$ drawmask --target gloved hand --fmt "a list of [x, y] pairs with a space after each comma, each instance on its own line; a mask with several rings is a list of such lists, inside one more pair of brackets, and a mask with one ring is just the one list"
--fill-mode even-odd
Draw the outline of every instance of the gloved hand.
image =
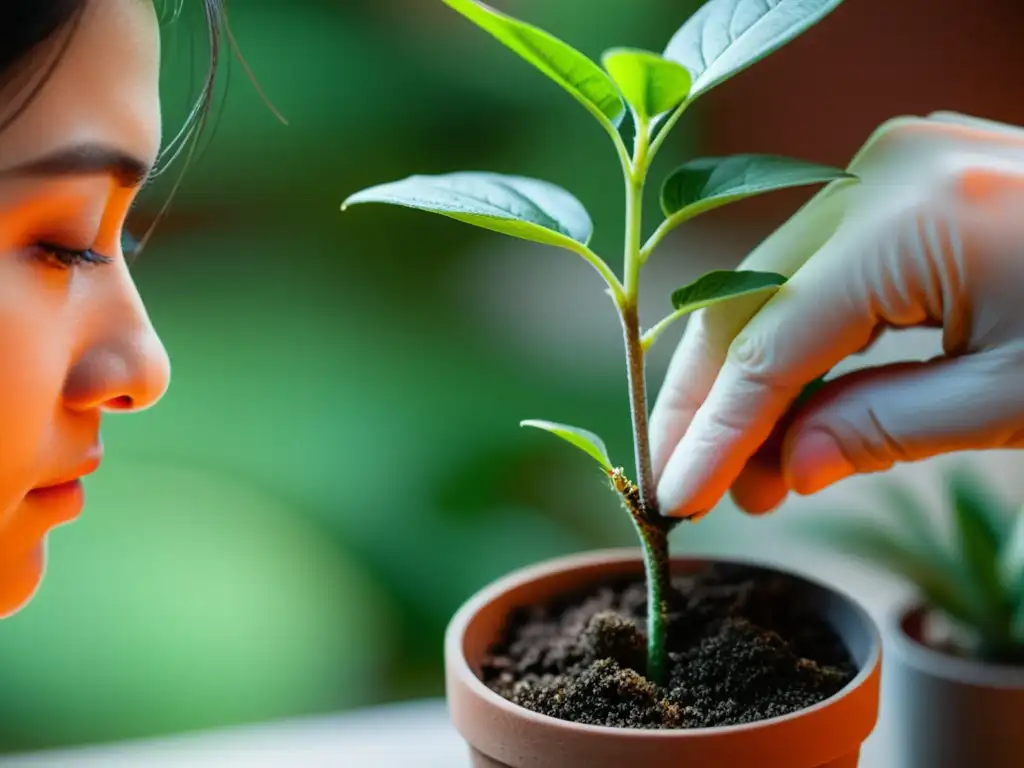
[[[742, 268], [779, 272], [792, 278], [772, 297], [735, 301], [706, 309], [691, 318], [651, 415], [652, 456], [662, 514], [680, 517], [702, 516], [730, 489], [738, 506], [755, 515], [775, 508], [790, 491], [809, 495], [851, 474], [875, 472], [949, 451], [1024, 446], [1024, 130], [948, 112], [921, 118], [897, 118], [879, 127], [848, 168], [860, 177], [860, 183], [836, 182], [827, 187], [745, 259]], [[932, 360], [883, 366], [840, 376], [789, 413], [803, 386], [829, 371], [841, 360], [866, 348], [885, 327], [942, 326], [944, 355]]]

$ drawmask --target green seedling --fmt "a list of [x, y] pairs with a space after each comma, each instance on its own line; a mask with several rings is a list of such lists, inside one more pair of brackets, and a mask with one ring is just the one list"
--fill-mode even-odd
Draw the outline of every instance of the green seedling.
[[838, 549], [856, 555], [912, 583], [930, 610], [943, 614], [961, 629], [967, 651], [980, 659], [997, 663], [1024, 663], [1024, 509], [1016, 510], [986, 491], [980, 478], [962, 469], [951, 476], [948, 495], [953, 537], [945, 541], [931, 520], [923, 502], [900, 485], [886, 486], [885, 523], [869, 523], [846, 519], [822, 523], [809, 530]]
[[[554, 81], [582, 105], [608, 134], [621, 166], [625, 187], [624, 225], [625, 239], [621, 276], [589, 246], [594, 224], [582, 203], [570, 193], [547, 182], [525, 177], [476, 172], [416, 176], [366, 189], [347, 198], [341, 209], [361, 203], [387, 203], [439, 214], [506, 235], [565, 249], [578, 255], [601, 275], [623, 328], [628, 392], [634, 443], [635, 481], [613, 463], [601, 439], [588, 431], [547, 421], [529, 420], [521, 424], [547, 430], [583, 450], [599, 464], [633, 520], [642, 545], [648, 594], [648, 678], [664, 684], [667, 670], [666, 633], [669, 580], [668, 533], [678, 521], [663, 517], [657, 508], [648, 431], [648, 399], [645, 382], [645, 354], [668, 326], [691, 312], [742, 296], [761, 294], [765, 302], [787, 281], [781, 274], [747, 271], [715, 271], [672, 293], [672, 312], [644, 333], [638, 317], [640, 272], [664, 237], [681, 224], [709, 210], [770, 191], [849, 180], [853, 177], [841, 170], [795, 159], [764, 155], [743, 155], [692, 160], [669, 173], [661, 188], [662, 222], [644, 239], [642, 201], [652, 163], [677, 121], [697, 98], [787, 43], [835, 9], [842, 0], [776, 0], [756, 3], [745, 0], [712, 0], [701, 7], [673, 36], [662, 54], [622, 47], [607, 51], [600, 59], [603, 67], [552, 35], [474, 0], [442, 0], [446, 5], [480, 27]], [[627, 148], [622, 124], [629, 116], [633, 148]]]

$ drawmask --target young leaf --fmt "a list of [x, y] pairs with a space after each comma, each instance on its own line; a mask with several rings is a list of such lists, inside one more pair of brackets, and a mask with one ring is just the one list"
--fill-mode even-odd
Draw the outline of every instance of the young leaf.
[[583, 205], [567, 191], [546, 182], [523, 177], [477, 172], [458, 172], [434, 176], [416, 175], [400, 181], [375, 186], [352, 195], [343, 203], [342, 210], [352, 205], [366, 203], [387, 203], [440, 214], [480, 227], [527, 240], [576, 250], [579, 244], [586, 245], [592, 234], [592, 222]]
[[700, 158], [688, 162], [675, 169], [664, 182], [661, 193], [661, 205], [666, 216], [683, 220], [734, 201], [773, 191], [828, 182], [843, 178], [856, 178], [846, 171], [806, 161], [771, 155], [758, 155], [749, 154], [723, 157]]
[[614, 85], [606, 73], [586, 56], [547, 32], [506, 15], [476, 0], [442, 0], [450, 7], [486, 31], [560, 85], [601, 121], [607, 121], [617, 127], [625, 114], [625, 107]]
[[692, 283], [675, 291], [672, 296], [672, 303], [677, 313], [688, 313], [736, 297], [779, 287], [786, 282], [787, 277], [772, 272], [717, 270], [708, 273]]
[[985, 493], [976, 480], [965, 473], [961, 472], [952, 476], [951, 485], [957, 540], [962, 560], [969, 576], [977, 586], [990, 608], [996, 610], [1005, 605], [1006, 598], [999, 572], [1000, 549], [1007, 526], [1007, 520], [995, 502]]
[[618, 48], [607, 51], [602, 58], [603, 64], [628, 102], [644, 122], [677, 106], [688, 96], [691, 85], [691, 74], [681, 65], [650, 52], [632, 49]]
[[572, 444], [592, 457], [609, 473], [614, 471], [604, 442], [595, 434], [586, 430], [570, 426], [542, 420], [523, 420], [520, 425], [541, 429], [552, 433]]
[[843, 0], [709, 0], [672, 37], [665, 51], [665, 57], [678, 62], [688, 69], [695, 78], [691, 98], [707, 91], [777, 50], [818, 22], [836, 8]]
[[664, 330], [677, 320], [693, 311], [737, 297], [777, 288], [786, 282], [787, 278], [779, 274], [767, 272], [732, 270], [720, 270], [710, 272], [688, 285], [675, 291], [672, 296], [672, 301], [675, 311], [644, 333], [641, 342], [644, 350], [649, 349]]

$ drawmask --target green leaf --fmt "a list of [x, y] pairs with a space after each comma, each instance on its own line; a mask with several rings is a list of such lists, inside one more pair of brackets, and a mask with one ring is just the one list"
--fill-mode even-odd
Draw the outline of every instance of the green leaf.
[[709, 0], [672, 37], [665, 51], [665, 57], [678, 62], [688, 69], [694, 78], [691, 98], [707, 91], [777, 50], [818, 22], [836, 8], [843, 0]]
[[679, 105], [689, 94], [691, 83], [690, 73], [680, 64], [666, 59], [655, 53], [635, 49], [618, 48], [607, 51], [602, 58], [603, 64], [623, 95], [639, 116], [645, 122]]
[[582, 204], [567, 191], [546, 182], [523, 177], [477, 172], [458, 172], [433, 176], [419, 175], [369, 188], [350, 196], [341, 207], [343, 211], [351, 205], [367, 203], [387, 203], [440, 214], [480, 227], [531, 241], [575, 249], [588, 243], [593, 231], [591, 219]]
[[641, 343], [644, 350], [649, 349], [664, 331], [673, 323], [682, 317], [694, 311], [734, 298], [777, 288], [786, 282], [786, 277], [777, 273], [750, 271], [717, 270], [707, 273], [694, 282], [675, 291], [672, 296], [672, 301], [675, 311], [642, 335]]
[[746, 154], [723, 157], [698, 158], [676, 168], [664, 182], [661, 194], [661, 205], [666, 216], [683, 220], [732, 202], [768, 192], [855, 177], [843, 170], [801, 160], [771, 155]]
[[1013, 525], [1003, 543], [1000, 555], [1000, 575], [1002, 584], [1012, 597], [1020, 603], [1022, 612], [1024, 612], [1024, 507], [1017, 514]]
[[769, 272], [718, 270], [708, 273], [692, 283], [675, 291], [672, 296], [672, 303], [676, 311], [676, 315], [687, 313], [736, 297], [779, 287], [788, 279], [782, 275]]
[[999, 560], [1003, 538], [1007, 531], [1008, 519], [995, 500], [986, 494], [977, 479], [961, 470], [953, 475], [950, 482], [957, 543], [962, 561], [969, 577], [975, 584], [989, 607], [994, 611], [1006, 607], [1007, 599], [999, 572]]
[[600, 120], [609, 122], [617, 128], [625, 113], [625, 107], [611, 79], [599, 66], [583, 54], [547, 32], [506, 15], [476, 0], [442, 0], [450, 7], [486, 31], [560, 85]]
[[928, 543], [904, 538], [877, 525], [853, 520], [833, 520], [810, 529], [834, 547], [863, 559], [905, 579], [917, 588], [928, 603], [970, 626], [980, 626], [988, 621], [977, 604], [971, 589], [966, 585], [959, 565], [948, 553]]
[[608, 472], [613, 472], [613, 467], [604, 442], [595, 434], [586, 430], [570, 426], [542, 420], [525, 420], [521, 422], [521, 426], [533, 427], [547, 431], [560, 437], [585, 452], [593, 458]]

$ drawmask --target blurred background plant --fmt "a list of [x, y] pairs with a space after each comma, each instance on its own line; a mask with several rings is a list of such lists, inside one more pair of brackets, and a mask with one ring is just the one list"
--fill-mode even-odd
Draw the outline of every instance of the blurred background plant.
[[[230, 76], [210, 135], [171, 208], [132, 270], [173, 361], [173, 382], [163, 403], [145, 415], [107, 420], [105, 467], [87, 481], [88, 506], [80, 521], [51, 535], [49, 570], [36, 601], [0, 626], [0, 751], [11, 751], [132, 738], [330, 711], [442, 693], [441, 636], [457, 605], [485, 582], [517, 566], [567, 552], [635, 543], [634, 533], [586, 459], [519, 429], [519, 419], [545, 413], [595, 429], [618, 457], [632, 449], [617, 321], [592, 270], [572, 255], [515, 242], [433, 217], [382, 208], [351, 219], [338, 213], [345, 196], [382, 179], [465, 168], [538, 176], [573, 190], [599, 222], [619, 220], [621, 173], [606, 136], [570, 98], [442, 3], [427, 0], [262, 0], [229, 3], [232, 32], [267, 97], [289, 122], [280, 124], [235, 62], [223, 63]], [[659, 175], [696, 153], [771, 152], [842, 166], [874, 127], [892, 114], [946, 108], [1024, 124], [1019, 88], [1021, 6], [1005, 0], [934, 4], [935, 0], [859, 0], [697, 106], [663, 150]], [[492, 4], [551, 31], [593, 57], [616, 45], [659, 50], [701, 0], [492, 0]], [[798, 191], [759, 203], [743, 203], [680, 229], [645, 271], [666, 303], [651, 302], [645, 327], [666, 313], [669, 290], [712, 268], [728, 268], [811, 193]], [[199, 3], [186, 0], [184, 17], [168, 29], [164, 46], [166, 135], [174, 134], [204, 70]], [[750, 520], [726, 508], [676, 533], [674, 551], [720, 552], [765, 545], [778, 519]], [[163, 204], [179, 166], [145, 190], [128, 224], [141, 235]], [[674, 344], [668, 336], [651, 357], [650, 386], [657, 387]], [[614, 227], [595, 233], [595, 251], [617, 252], [623, 233]]]
[[931, 512], [917, 495], [899, 484], [887, 483], [883, 488], [883, 519], [871, 523], [852, 518], [823, 518], [808, 528], [827, 544], [864, 559], [910, 582], [932, 616], [930, 641], [959, 654], [967, 654], [992, 663], [1024, 664], [1024, 508], [1014, 508], [987, 487], [983, 478], [965, 466], [950, 475], [945, 525], [936, 525]]

